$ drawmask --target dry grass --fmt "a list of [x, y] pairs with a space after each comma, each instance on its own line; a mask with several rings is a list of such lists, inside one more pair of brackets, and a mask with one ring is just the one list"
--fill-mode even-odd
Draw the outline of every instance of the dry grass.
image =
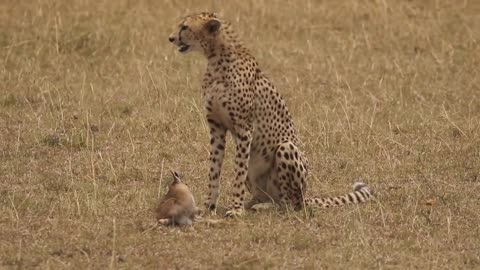
[[[173, 268], [308, 269], [405, 268], [438, 269], [480, 268], [480, 75], [480, 3], [476, 1], [356, 1], [261, 1], [215, 2], [199, 5], [199, 1], [116, 0], [38, 1], [0, 1], [0, 268]], [[179, 16], [201, 10], [216, 10], [229, 18], [285, 98], [294, 117], [311, 164], [310, 194], [333, 195], [347, 191], [355, 179], [362, 178], [377, 191], [377, 203], [325, 211], [249, 214], [241, 219], [210, 227], [200, 224], [188, 229], [155, 227], [152, 210], [158, 197], [163, 194], [169, 168], [179, 169], [199, 200], [206, 189], [208, 140], [199, 88], [205, 61], [198, 55], [180, 56], [166, 39]], [[231, 150], [224, 168], [221, 204], [225, 206], [232, 175]]]

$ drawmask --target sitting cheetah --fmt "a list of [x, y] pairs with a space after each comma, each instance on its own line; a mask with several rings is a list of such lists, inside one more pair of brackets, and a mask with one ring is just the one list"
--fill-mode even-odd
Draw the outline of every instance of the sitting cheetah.
[[[204, 207], [211, 210], [215, 209], [219, 192], [219, 181], [226, 143], [225, 139], [227, 131], [231, 132], [235, 145], [233, 199], [226, 216], [237, 216], [243, 214], [244, 209], [256, 209], [268, 203], [276, 203], [280, 205], [290, 205], [297, 209], [307, 206], [331, 207], [330, 206], [364, 202], [372, 198], [372, 194], [366, 184], [358, 183], [354, 186], [354, 192], [332, 198], [304, 198], [308, 168], [308, 161], [298, 148], [299, 142], [292, 118], [283, 99], [266, 76], [259, 68], [255, 59], [239, 40], [228, 22], [223, 21], [213, 13], [201, 13], [184, 17], [169, 38], [170, 42], [177, 46], [181, 53], [196, 51], [204, 55], [208, 61], [202, 87], [210, 133], [210, 164], [208, 194]], [[253, 197], [251, 201], [245, 202], [246, 188], [251, 192]]]

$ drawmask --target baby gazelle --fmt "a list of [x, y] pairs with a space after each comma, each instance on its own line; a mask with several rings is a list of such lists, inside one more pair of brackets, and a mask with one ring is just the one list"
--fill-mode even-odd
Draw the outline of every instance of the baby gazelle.
[[173, 180], [166, 195], [162, 199], [156, 210], [156, 216], [159, 223], [165, 225], [191, 225], [195, 218], [198, 212], [193, 196], [189, 188], [184, 184], [180, 180], [178, 173], [172, 170]]

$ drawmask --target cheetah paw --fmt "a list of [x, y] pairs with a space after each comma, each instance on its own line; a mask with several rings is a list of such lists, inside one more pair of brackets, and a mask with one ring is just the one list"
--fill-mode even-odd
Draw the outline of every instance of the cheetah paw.
[[273, 208], [274, 206], [271, 202], [268, 202], [264, 203], [258, 203], [254, 205], [250, 208], [251, 210], [259, 212], [257, 211], [260, 211], [267, 210]]
[[197, 208], [197, 213], [198, 215], [203, 216], [207, 214], [208, 213], [215, 215], [216, 215], [216, 204], [206, 203], [202, 206]]
[[244, 209], [242, 208], [234, 209], [236, 208], [232, 209], [231, 209], [226, 212], [225, 217], [228, 217], [233, 218], [242, 216], [244, 213]]

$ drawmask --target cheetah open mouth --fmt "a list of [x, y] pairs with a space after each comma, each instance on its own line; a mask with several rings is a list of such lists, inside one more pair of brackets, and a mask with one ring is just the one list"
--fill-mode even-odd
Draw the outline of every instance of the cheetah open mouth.
[[183, 53], [187, 51], [190, 47], [191, 46], [183, 43], [182, 43], [180, 44], [179, 45], [179, 51]]

